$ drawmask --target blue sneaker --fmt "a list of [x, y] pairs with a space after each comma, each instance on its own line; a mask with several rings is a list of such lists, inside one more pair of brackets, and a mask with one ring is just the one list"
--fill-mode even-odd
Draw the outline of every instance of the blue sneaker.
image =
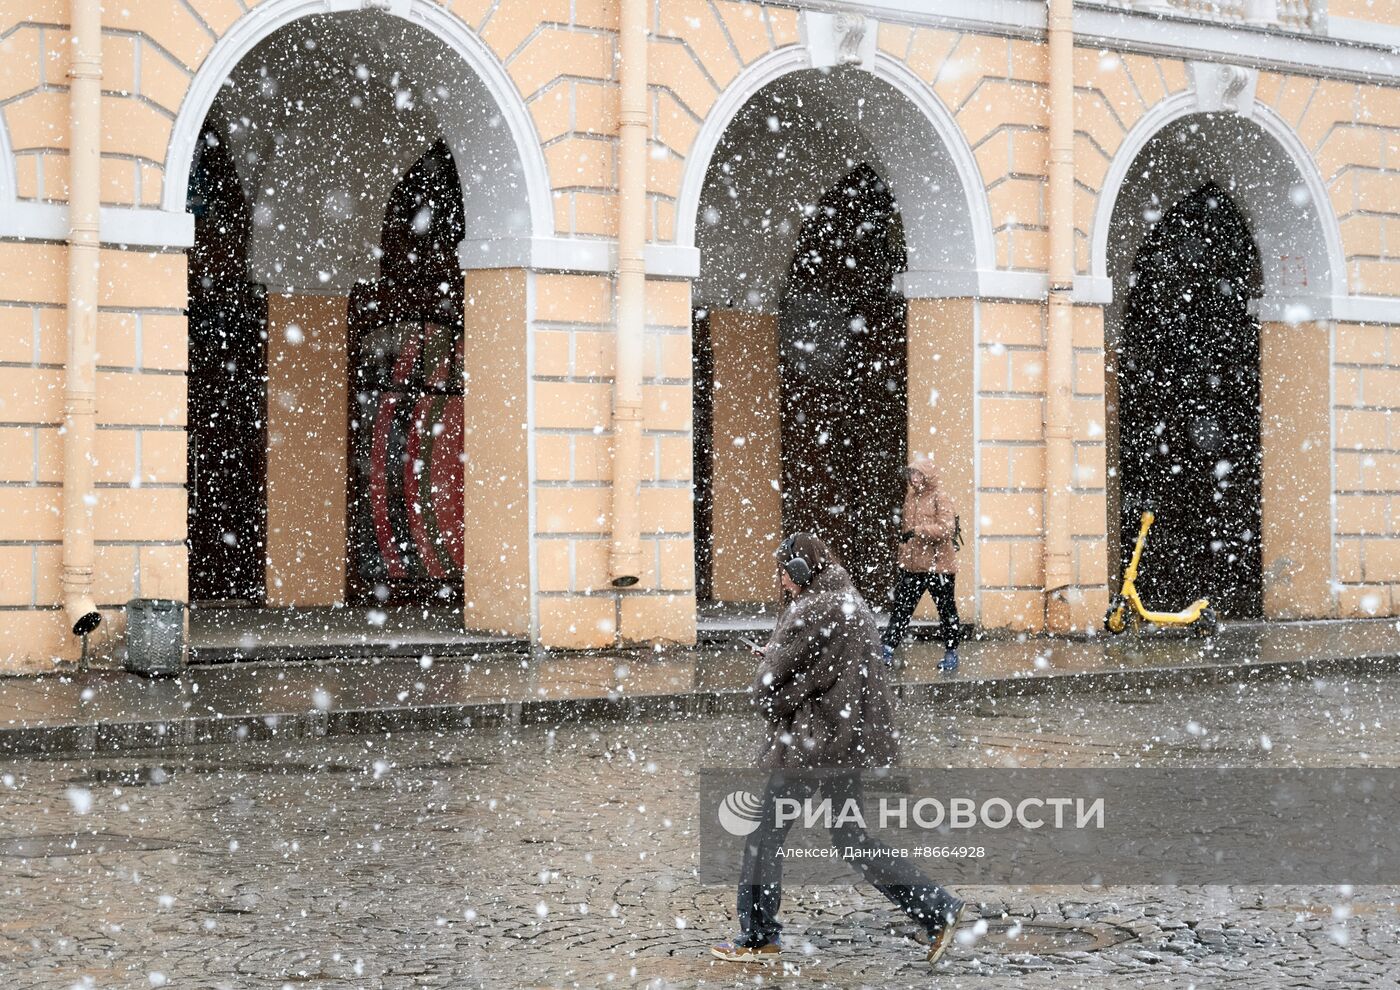
[[946, 651], [939, 665], [940, 672], [948, 673], [956, 672], [959, 665], [959, 658], [956, 648]]
[[892, 667], [894, 660], [894, 647], [887, 645], [882, 645], [882, 656], [884, 663], [887, 667]]

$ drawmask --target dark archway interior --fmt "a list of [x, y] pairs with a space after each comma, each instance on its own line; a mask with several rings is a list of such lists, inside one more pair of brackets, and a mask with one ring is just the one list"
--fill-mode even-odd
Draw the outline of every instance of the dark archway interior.
[[265, 288], [248, 280], [246, 259], [253, 214], [228, 150], [214, 127], [206, 127], [199, 144], [189, 186], [187, 208], [195, 217], [195, 242], [188, 254], [188, 325], [189, 343], [187, 487], [190, 598], [196, 602], [227, 601], [262, 602], [265, 593], [266, 481], [266, 348], [267, 300]]
[[462, 360], [464, 287], [455, 249], [465, 235], [462, 189], [449, 148], [439, 140], [404, 175], [389, 196], [381, 236], [380, 278], [356, 285], [349, 302], [351, 391], [350, 398], [349, 599], [364, 603], [454, 602], [460, 596], [462, 573]]
[[1122, 555], [1125, 566], [1139, 533], [1141, 512], [1150, 507], [1156, 514], [1138, 579], [1138, 588], [1149, 608], [1175, 611], [1197, 597], [1207, 596], [1223, 617], [1255, 617], [1262, 613], [1261, 535], [1260, 328], [1247, 303], [1262, 293], [1261, 262], [1249, 226], [1226, 192], [1211, 182], [1170, 208], [1146, 237], [1135, 258], [1118, 356]]
[[709, 602], [714, 600], [714, 475], [713, 456], [715, 440], [714, 429], [714, 357], [708, 310], [698, 308], [692, 312], [692, 361], [693, 523], [697, 601]]
[[862, 165], [834, 186], [804, 223], [782, 301], [779, 329], [783, 528], [788, 533], [806, 529], [821, 536], [848, 567], [861, 593], [874, 604], [885, 601], [895, 578], [896, 515], [904, 495], [900, 471], [907, 454], [907, 372], [906, 301], [892, 287], [906, 260], [902, 223], [890, 189], [872, 168]]

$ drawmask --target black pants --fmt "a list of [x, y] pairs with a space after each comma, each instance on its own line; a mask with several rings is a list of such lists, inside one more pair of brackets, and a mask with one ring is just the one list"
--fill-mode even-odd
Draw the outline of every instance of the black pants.
[[[737, 903], [740, 930], [736, 945], [758, 946], [777, 939], [783, 927], [777, 917], [781, 903], [782, 846], [792, 823], [775, 824], [774, 803], [781, 797], [801, 801], [813, 796], [819, 787], [835, 809], [843, 808], [850, 797], [860, 802], [864, 791], [857, 776], [842, 774], [825, 777], [819, 784], [813, 777], [789, 778], [778, 772], [771, 777], [764, 794], [762, 824], [746, 841]], [[926, 931], [945, 925], [955, 916], [964, 902], [926, 878], [908, 859], [874, 852], [889, 848], [858, 825], [849, 823], [831, 828], [832, 843], [840, 849], [848, 845], [866, 852], [854, 861], [863, 877]]]
[[902, 641], [913, 613], [926, 591], [933, 597], [939, 616], [941, 634], [946, 649], [955, 650], [960, 642], [960, 620], [957, 611], [954, 574], [922, 573], [901, 570], [889, 622], [882, 639], [884, 645], [895, 649]]

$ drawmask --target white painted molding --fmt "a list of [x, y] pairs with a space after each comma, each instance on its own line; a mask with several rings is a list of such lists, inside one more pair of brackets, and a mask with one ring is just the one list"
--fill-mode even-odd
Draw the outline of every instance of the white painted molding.
[[1073, 282], [1073, 298], [1076, 303], [1090, 305], [1107, 305], [1112, 302], [1113, 294], [1112, 282], [1109, 278], [1091, 275], [1075, 275]]
[[0, 237], [15, 239], [63, 241], [67, 236], [67, 207], [55, 204], [24, 202], [16, 202], [0, 194]]
[[667, 244], [647, 244], [644, 248], [646, 275], [657, 278], [688, 279], [698, 277], [700, 268], [700, 253], [698, 248]]
[[1347, 322], [1400, 323], [1400, 297], [1384, 296], [1342, 296], [1331, 299], [1331, 316], [1333, 320]]
[[3, 114], [0, 114], [0, 228], [8, 222], [8, 214], [13, 209], [17, 195], [16, 161], [8, 134], [8, 128]]
[[[163, 210], [116, 207], [103, 207], [100, 211], [100, 239], [103, 244], [128, 246], [172, 248], [186, 248], [194, 244], [194, 217], [185, 213], [171, 213]], [[12, 202], [0, 208], [0, 237], [64, 242], [68, 236], [68, 209], [67, 204]]]
[[[611, 273], [617, 270], [617, 246], [614, 240], [552, 237], [534, 237], [491, 240], [465, 240], [458, 245], [459, 262], [463, 270], [510, 268], [525, 268], [537, 271], [561, 271], [589, 273]], [[656, 278], [693, 278], [699, 274], [699, 251], [695, 248], [664, 244], [647, 244], [644, 249], [646, 275]]]
[[[1124, 138], [1106, 173], [1096, 204], [1090, 241], [1092, 277], [1109, 280], [1107, 264], [1109, 230], [1113, 212], [1133, 161], [1155, 135], [1175, 120], [1199, 112], [1198, 94], [1189, 90], [1159, 102], [1144, 114]], [[1311, 155], [1291, 127], [1269, 107], [1255, 102], [1250, 117], [1282, 150], [1293, 163], [1304, 183], [1318, 217], [1329, 269], [1331, 296], [1346, 296], [1346, 268], [1339, 227], [1328, 193]]]
[[1380, 23], [1353, 18], [1333, 17], [1329, 15], [1327, 19], [1327, 38], [1353, 44], [1386, 48], [1400, 55], [1400, 26]]
[[[687, 155], [677, 205], [676, 246], [694, 249], [700, 200], [711, 159], [725, 131], [743, 106], [761, 89], [785, 75], [813, 67], [806, 47], [791, 46], [771, 52], [752, 63], [722, 92], [707, 115]], [[959, 178], [968, 207], [977, 268], [995, 269], [995, 246], [990, 208], [980, 170], [964, 133], [930, 88], [901, 62], [885, 54], [877, 53], [872, 74], [889, 84], [917, 108], [933, 128], [952, 161]]]
[[497, 269], [532, 268], [532, 239], [520, 238], [493, 240], [462, 240], [457, 249], [460, 267], [463, 271]]
[[1076, 42], [1082, 46], [1098, 45], [1118, 51], [1132, 51], [1190, 59], [1215, 58], [1243, 66], [1350, 79], [1384, 85], [1400, 81], [1400, 55], [1393, 43], [1394, 30], [1340, 43], [1337, 37], [1310, 35], [1248, 25], [1229, 25], [1190, 18], [1182, 15], [1171, 16], [1076, 4], [1075, 17]]
[[968, 207], [970, 228], [973, 240], [973, 256], [978, 270], [993, 270], [996, 266], [996, 252], [991, 211], [984, 180], [975, 156], [962, 128], [926, 82], [921, 79], [903, 62], [883, 53], [878, 53], [875, 65], [875, 75], [892, 86], [918, 109], [933, 128], [943, 148], [951, 159], [962, 187], [963, 197]]
[[914, 270], [896, 274], [894, 287], [906, 299], [927, 299], [972, 297], [978, 294], [978, 272], [959, 270]]
[[1019, 271], [983, 270], [977, 272], [979, 298], [1031, 301], [1045, 301], [1048, 291], [1048, 276], [1042, 273]]
[[194, 245], [194, 217], [188, 213], [159, 210], [104, 208], [101, 212], [101, 236], [104, 243], [182, 248]]
[[1339, 322], [1376, 323], [1394, 324], [1400, 323], [1400, 297], [1355, 295], [1351, 296], [1315, 296], [1257, 300], [1254, 309], [1259, 320], [1295, 324], [1332, 321]]
[[530, 239], [529, 267], [535, 270], [554, 271], [609, 272], [616, 268], [616, 245], [613, 241], [550, 237]]
[[[215, 95], [234, 68], [258, 43], [282, 27], [307, 16], [365, 9], [365, 0], [265, 0], [234, 23], [215, 44], [195, 74], [176, 117], [166, 155], [163, 206], [168, 212], [183, 212], [196, 143]], [[546, 164], [533, 119], [506, 71], [487, 46], [462, 20], [432, 0], [390, 0], [370, 5], [422, 27], [454, 52], [484, 84], [509, 128], [522, 168], [533, 234], [546, 237], [553, 232], [552, 196]]]
[[726, 129], [748, 100], [765, 86], [787, 74], [812, 67], [807, 50], [800, 46], [787, 46], [760, 57], [747, 67], [721, 92], [705, 118], [686, 155], [677, 205], [675, 244], [695, 248], [695, 234], [700, 200], [710, 162]]
[[[858, 12], [878, 19], [971, 28], [1015, 28], [1021, 33], [1043, 32], [1046, 24], [1045, 3], [1034, 0], [939, 0], [935, 3], [930, 0], [802, 0], [801, 8], [817, 11], [840, 12]], [[795, 0], [785, 0], [784, 6], [796, 6]]]
[[1297, 325], [1330, 319], [1335, 308], [1333, 298], [1326, 296], [1311, 297], [1265, 298], [1250, 301], [1251, 312], [1261, 321]]
[[1245, 118], [1252, 116], [1254, 106], [1258, 75], [1257, 70], [1220, 62], [1191, 61], [1186, 64], [1197, 99], [1197, 111], [1202, 112], [1229, 112]]
[[1296, 167], [1318, 216], [1331, 279], [1330, 294], [1336, 296], [1346, 296], [1346, 258], [1340, 234], [1340, 227], [1333, 208], [1332, 199], [1310, 151], [1292, 127], [1269, 106], [1256, 102], [1250, 118], [1275, 140]]
[[[1048, 294], [1048, 277], [1043, 273], [999, 270], [961, 271], [906, 271], [896, 276], [896, 287], [905, 299], [959, 298], [963, 297], [994, 298], [1034, 301], [1046, 301]], [[1112, 285], [1110, 280], [1084, 275], [1074, 277], [1073, 300], [1078, 305], [1106, 305], [1112, 300]]]
[[799, 32], [813, 68], [832, 68], [849, 65], [872, 71], [877, 49], [878, 20], [861, 12], [851, 11], [829, 12], [802, 10], [799, 14]]
[[[1316, 73], [1384, 84], [1400, 81], [1400, 27], [1328, 16], [1325, 34], [1305, 34], [1272, 27], [1227, 24], [1194, 18], [1174, 10], [1125, 9], [1117, 5], [1076, 2], [1074, 16], [1078, 43], [1123, 50], [1164, 54], [1188, 59], [1210, 57], [1259, 68]], [[1035, 0], [852, 0], [803, 0], [800, 8], [833, 12], [856, 11], [884, 20], [957, 29], [970, 29], [1041, 39], [1046, 29], [1046, 5]], [[783, 5], [797, 7], [795, 0], [787, 0]]]

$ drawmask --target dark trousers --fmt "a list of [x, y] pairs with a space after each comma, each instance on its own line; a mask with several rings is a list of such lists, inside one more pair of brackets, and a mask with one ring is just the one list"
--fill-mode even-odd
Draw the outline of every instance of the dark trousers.
[[[820, 783], [812, 777], [793, 779], [775, 772], [764, 793], [762, 825], [749, 836], [745, 845], [737, 905], [741, 932], [735, 944], [757, 946], [777, 939], [783, 927], [778, 919], [781, 900], [782, 857], [778, 855], [793, 822], [775, 825], [774, 803], [780, 798], [791, 798], [801, 801], [814, 795], [819, 788], [838, 810], [851, 798], [861, 801], [863, 789], [856, 775], [839, 774], [823, 778]], [[944, 925], [954, 917], [963, 902], [925, 877], [908, 859], [869, 852], [889, 848], [857, 825], [849, 823], [831, 828], [832, 843], [839, 849], [848, 845], [868, 852], [854, 860], [864, 879], [927, 931]]]
[[932, 596], [938, 612], [942, 639], [947, 650], [955, 650], [960, 642], [960, 620], [957, 611], [954, 574], [922, 573], [901, 570], [888, 625], [882, 638], [883, 645], [894, 648], [902, 641], [914, 611], [926, 592]]

